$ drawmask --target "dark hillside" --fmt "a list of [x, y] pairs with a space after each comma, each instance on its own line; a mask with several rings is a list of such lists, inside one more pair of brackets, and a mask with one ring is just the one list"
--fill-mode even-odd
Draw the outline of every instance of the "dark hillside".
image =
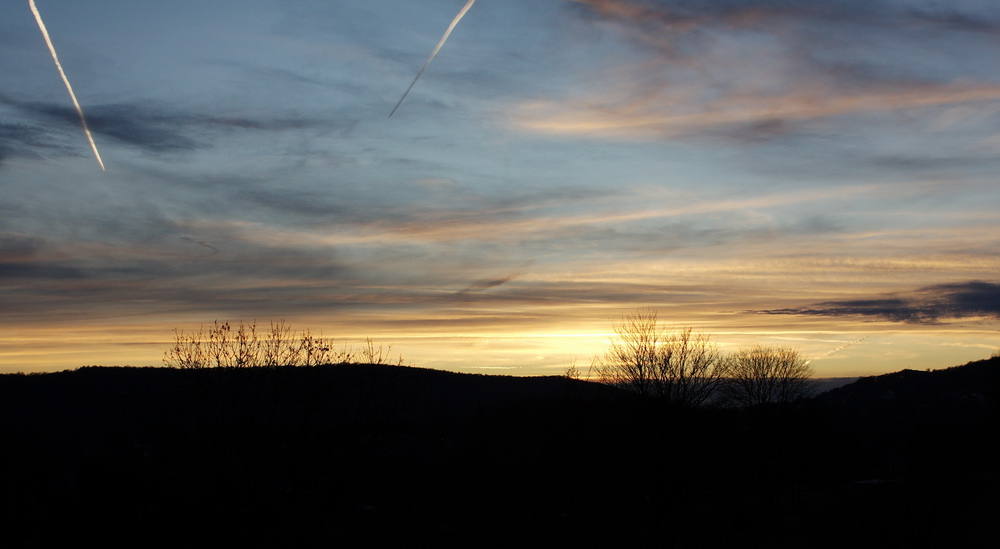
[[905, 372], [863, 379], [796, 405], [748, 410], [667, 408], [654, 401], [632, 398], [609, 387], [559, 377], [523, 378], [469, 375], [414, 368], [357, 365], [239, 370], [176, 370], [152, 368], [89, 368], [50, 374], [0, 376], [0, 519], [12, 546], [50, 545], [67, 538], [129, 543], [138, 535], [185, 543], [194, 534], [207, 541], [364, 546], [412, 545], [419, 541], [451, 546], [590, 545], [693, 547], [745, 545], [757, 541], [775, 547], [838, 547], [864, 539], [877, 546], [910, 541], [973, 544], [991, 535], [998, 506], [997, 360], [935, 372]]
[[[523, 378], [469, 375], [414, 368], [359, 365], [233, 370], [188, 370], [91, 367], [51, 374], [0, 376], [0, 484], [3, 488], [0, 512], [18, 530], [42, 540], [60, 533], [49, 520], [74, 520], [74, 528], [107, 527], [104, 521], [90, 513], [113, 513], [120, 528], [142, 525], [179, 515], [196, 524], [211, 517], [249, 516], [266, 511], [268, 521], [242, 523], [248, 532], [226, 532], [226, 536], [289, 536], [278, 524], [303, 521], [311, 526], [293, 535], [324, 539], [339, 529], [338, 537], [371, 522], [381, 531], [390, 538], [411, 527], [431, 531], [447, 530], [444, 515], [422, 517], [431, 524], [410, 523], [417, 517], [452, 503], [440, 501], [450, 490], [464, 492], [487, 467], [466, 460], [467, 448], [481, 444], [479, 426], [509, 416], [517, 424], [537, 428], [552, 416], [571, 418], [581, 406], [600, 406], [621, 396], [607, 387], [559, 377]], [[492, 441], [505, 449], [517, 440]]]
[[942, 408], [953, 410], [995, 408], [1000, 397], [1000, 358], [991, 358], [941, 370], [927, 371], [905, 370], [898, 372], [865, 378], [816, 396], [817, 401], [871, 413], [881, 409], [887, 413], [892, 409], [901, 414], [911, 414], [922, 409], [930, 411]]
[[817, 396], [810, 405], [828, 416], [831, 435], [854, 441], [862, 452], [841, 454], [843, 471], [851, 471], [854, 476], [886, 481], [923, 480], [941, 483], [965, 481], [972, 482], [1000, 478], [1000, 457], [997, 434], [1000, 423], [1000, 359], [992, 358], [942, 370], [930, 371], [908, 370], [860, 379], [853, 383]]

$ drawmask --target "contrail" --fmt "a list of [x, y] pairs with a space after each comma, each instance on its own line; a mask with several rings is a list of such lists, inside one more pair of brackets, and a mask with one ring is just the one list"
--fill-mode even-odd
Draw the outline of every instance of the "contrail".
[[59, 73], [67, 89], [78, 114], [87, 138], [97, 160], [102, 170], [106, 170], [88, 126], [82, 109], [78, 101], [58, 58], [57, 54], [46, 27], [37, 8], [34, 0], [29, 0], [29, 4], [35, 18], [52, 56]]
[[469, 9], [474, 4], [475, 0], [469, 0], [452, 21], [426, 61], [399, 101], [389, 114], [388, 118], [390, 118], [398, 108], [437, 54], [444, 44], [453, 30]]
[[828, 357], [836, 353], [856, 344], [860, 343], [865, 340], [872, 336], [867, 335], [856, 340], [846, 343], [809, 360], [808, 359], [807, 363], [813, 362], [811, 361]]

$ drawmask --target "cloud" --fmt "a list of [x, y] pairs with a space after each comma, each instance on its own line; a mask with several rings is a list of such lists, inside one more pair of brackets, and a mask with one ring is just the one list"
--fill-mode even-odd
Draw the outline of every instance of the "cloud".
[[475, 281], [459, 293], [462, 294], [482, 292], [486, 290], [500, 286], [516, 278], [519, 275], [511, 275], [506, 277], [491, 279], [483, 279]]
[[69, 154], [74, 148], [63, 143], [56, 137], [43, 128], [29, 123], [0, 123], [0, 164], [11, 158], [38, 158], [50, 154]]
[[216, 253], [220, 253], [222, 250], [204, 241], [200, 240], [196, 240], [192, 238], [188, 237], [181, 237], [182, 240], [195, 244], [199, 245], [207, 249], [211, 250], [213, 254]]
[[31, 256], [39, 251], [44, 245], [44, 239], [39, 237], [12, 233], [0, 233], [0, 259], [5, 261], [20, 260]]
[[[994, 66], [969, 64], [965, 60], [982, 56], [982, 37], [965, 37], [965, 31], [1000, 30], [997, 12], [983, 14], [970, 7], [905, 6], [890, 2], [749, 1], [739, 0], [712, 2], [633, 0], [576, 0], [577, 12], [608, 23], [635, 50], [627, 60], [618, 60], [601, 78], [570, 90], [565, 97], [547, 97], [524, 102], [512, 113], [512, 125], [538, 133], [617, 139], [668, 139], [698, 135], [751, 144], [781, 136], [831, 130], [831, 119], [1000, 100], [1000, 85], [996, 82]], [[947, 35], [947, 45], [924, 55], [901, 55], [927, 48], [927, 40], [940, 40]]]
[[60, 311], [64, 314], [89, 316], [92, 311], [130, 311], [151, 314], [180, 309], [189, 311], [226, 310], [263, 314], [273, 310], [322, 308], [339, 301], [354, 299], [360, 303], [364, 280], [331, 251], [319, 254], [307, 249], [279, 249], [254, 246], [217, 235], [205, 239], [164, 235], [160, 240], [128, 243], [70, 242], [41, 244], [22, 240], [8, 243], [0, 253], [0, 279], [17, 288], [17, 292], [0, 294], [0, 308], [10, 314], [44, 304], [39, 311]]
[[44, 238], [14, 233], [0, 233], [0, 280], [57, 280], [86, 278], [86, 274], [80, 269], [56, 256], [51, 254], [48, 246]]
[[958, 1], [949, 3], [912, 1], [896, 2], [881, 0], [841, 0], [834, 2], [823, 0], [725, 0], [700, 1], [680, 0], [571, 0], [588, 8], [601, 17], [646, 22], [683, 31], [688, 31], [707, 26], [745, 27], [767, 25], [779, 20], [816, 20], [842, 22], [876, 27], [923, 26], [935, 26], [971, 32], [995, 32], [1000, 26], [998, 15], [983, 10], [980, 3]]
[[[90, 128], [94, 134], [152, 152], [167, 152], [190, 151], [211, 147], [211, 139], [215, 134], [235, 131], [254, 132], [278, 132], [328, 126], [326, 122], [317, 118], [221, 116], [190, 111], [179, 111], [167, 107], [140, 103], [119, 103], [115, 104], [98, 104], [87, 106], [87, 116]], [[79, 125], [79, 118], [74, 110], [61, 104], [21, 100], [6, 96], [0, 95], [0, 104], [10, 106], [36, 119], [58, 123], [60, 128]], [[42, 132], [57, 131], [56, 127], [44, 128], [36, 127], [15, 127], [6, 131], [18, 131], [23, 136], [34, 137], [38, 143]], [[0, 143], [6, 142], [4, 131], [0, 128]]]
[[[477, 205], [446, 209], [434, 208], [420, 209], [412, 207], [390, 211], [366, 221], [359, 218], [351, 231], [343, 234], [301, 235], [301, 239], [313, 239], [330, 244], [352, 244], [397, 242], [420, 243], [450, 243], [475, 240], [529, 242], [543, 240], [583, 239], [581, 230], [589, 233], [636, 223], [654, 223], [666, 227], [667, 232], [683, 232], [682, 237], [711, 236], [686, 224], [676, 225], [677, 218], [703, 218], [710, 215], [722, 215], [863, 196], [883, 188], [879, 185], [855, 185], [824, 189], [807, 188], [747, 197], [700, 197], [659, 201], [651, 199], [648, 191], [619, 189], [615, 192], [597, 195], [565, 193], [543, 194], [530, 194]], [[630, 200], [643, 203], [639, 208]]]
[[672, 100], [667, 89], [661, 97], [649, 96], [592, 109], [581, 103], [558, 103], [540, 102], [523, 106], [519, 118], [521, 127], [543, 133], [625, 138], [638, 137], [655, 137], [666, 138], [693, 134], [721, 128], [743, 142], [785, 131], [790, 123], [847, 115], [954, 104], [1000, 100], [1000, 85], [971, 86], [955, 85], [951, 86], [932, 86], [902, 90], [885, 89], [835, 96], [809, 89], [792, 90], [781, 94], [761, 96], [730, 96], [722, 100], [705, 102], [688, 112], [672, 108], [679, 102]]
[[896, 322], [917, 323], [935, 323], [941, 320], [980, 317], [1000, 319], [1000, 284], [981, 281], [935, 285], [919, 289], [909, 295], [893, 296], [871, 299], [845, 300], [819, 303], [811, 306], [797, 308], [751, 311], [760, 314], [839, 317], [875, 317]]

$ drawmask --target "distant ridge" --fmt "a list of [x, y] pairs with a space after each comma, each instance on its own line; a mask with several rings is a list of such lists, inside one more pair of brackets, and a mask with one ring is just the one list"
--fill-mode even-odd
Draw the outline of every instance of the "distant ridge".
[[861, 378], [858, 376], [854, 376], [851, 377], [813, 378], [814, 388], [814, 394], [817, 395], [847, 385], [856, 381]]
[[815, 396], [817, 402], [854, 407], [884, 406], [890, 403], [899, 407], [929, 408], [976, 406], [996, 406], [1000, 395], [1000, 358], [994, 357], [944, 369], [925, 371], [907, 369], [892, 373], [860, 378], [856, 381]]

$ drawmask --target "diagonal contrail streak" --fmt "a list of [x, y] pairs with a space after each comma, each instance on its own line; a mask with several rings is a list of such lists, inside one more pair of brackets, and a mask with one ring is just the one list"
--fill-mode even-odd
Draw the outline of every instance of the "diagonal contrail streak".
[[470, 8], [474, 4], [475, 0], [469, 0], [452, 21], [426, 61], [416, 76], [388, 116], [389, 119], [398, 108], [432, 61], [436, 56], [454, 29]]
[[95, 156], [102, 170], [106, 170], [88, 126], [82, 109], [77, 99], [70, 83], [62, 67], [46, 27], [38, 10], [34, 0], [29, 0], [29, 5], [49, 49], [59, 73], [67, 89], [78, 114], [87, 138]]
[[847, 348], [862, 342], [872, 336], [866, 335], [858, 339], [841, 345], [833, 349], [822, 354], [807, 361], [807, 364], [815, 360], [823, 359], [832, 355]]

